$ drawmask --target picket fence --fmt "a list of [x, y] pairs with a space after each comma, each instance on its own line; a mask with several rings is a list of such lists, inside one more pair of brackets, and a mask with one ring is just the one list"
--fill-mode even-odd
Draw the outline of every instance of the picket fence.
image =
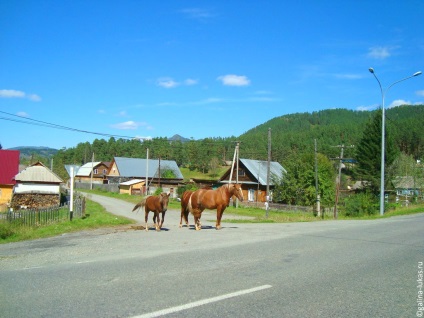
[[54, 206], [38, 209], [23, 209], [16, 211], [9, 211], [5, 213], [0, 213], [0, 222], [8, 222], [20, 226], [35, 226], [46, 225], [63, 221], [70, 220], [74, 218], [82, 218], [85, 214], [85, 198], [81, 196], [77, 196], [74, 198], [73, 211], [70, 211], [70, 205]]

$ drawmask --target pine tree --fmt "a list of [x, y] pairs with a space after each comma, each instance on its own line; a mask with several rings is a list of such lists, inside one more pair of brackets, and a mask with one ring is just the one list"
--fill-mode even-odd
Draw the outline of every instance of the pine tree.
[[[363, 181], [366, 181], [367, 186], [374, 194], [378, 195], [380, 190], [381, 170], [381, 137], [382, 115], [382, 111], [380, 108], [374, 115], [367, 124], [364, 130], [363, 135], [356, 149], [356, 159], [358, 163], [356, 170], [357, 178]], [[388, 181], [386, 177], [388, 168], [392, 164], [396, 157], [398, 152], [390, 133], [390, 129], [389, 125], [386, 125], [385, 130], [385, 185]]]

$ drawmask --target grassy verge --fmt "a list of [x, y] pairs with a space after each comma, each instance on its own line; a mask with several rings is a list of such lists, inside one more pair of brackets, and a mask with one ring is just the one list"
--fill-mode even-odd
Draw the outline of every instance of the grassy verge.
[[123, 217], [117, 216], [107, 212], [100, 204], [87, 200], [86, 203], [86, 217], [83, 219], [74, 218], [73, 221], [68, 221], [42, 226], [38, 226], [28, 227], [18, 226], [8, 223], [0, 223], [0, 243], [6, 243], [50, 237], [67, 233], [75, 232], [83, 230], [117, 226], [134, 223], [133, 221]]
[[[103, 228], [136, 223], [134, 221], [109, 213], [99, 204], [90, 200], [86, 200], [86, 218], [82, 219], [78, 219], [74, 218], [72, 222], [68, 221], [53, 224], [45, 226], [25, 227], [19, 227], [12, 224], [4, 223], [0, 223], [0, 244], [5, 243], [49, 237], [84, 230]], [[242, 207], [237, 208], [230, 206], [225, 211], [223, 218], [227, 223], [279, 223], [320, 221], [324, 219], [315, 216], [311, 213], [297, 212], [285, 212], [269, 211], [267, 218], [266, 211], [258, 208]], [[421, 204], [389, 211], [383, 217], [378, 214], [353, 218], [339, 215], [339, 220], [367, 220], [419, 213], [424, 213], [424, 204]], [[102, 195], [126, 201], [135, 204], [141, 200], [141, 196], [132, 196], [124, 194], [113, 193], [95, 190], [84, 191], [84, 192]], [[172, 199], [169, 204], [169, 209], [174, 209], [179, 210], [181, 206], [179, 201]], [[229, 214], [233, 216], [231, 219], [225, 217]], [[332, 217], [326, 217], [325, 220], [332, 220]]]
[[[298, 212], [283, 212], [270, 210], [267, 218], [265, 209], [258, 208], [246, 207], [241, 206], [237, 208], [230, 206], [225, 209], [223, 220], [226, 214], [240, 216], [240, 219], [234, 218], [225, 220], [225, 222], [236, 223], [276, 223], [299, 222], [305, 222], [325, 220], [332, 220], [333, 216], [323, 218], [314, 216], [312, 213]], [[347, 217], [340, 213], [338, 218], [341, 220], [364, 220], [384, 218], [395, 216], [420, 213], [424, 212], [424, 204], [413, 205], [386, 212], [385, 215], [381, 216], [377, 213], [373, 215], [357, 217]], [[126, 194], [113, 193], [96, 190], [88, 190], [84, 192], [102, 195], [127, 201], [136, 204], [141, 200], [141, 196], [133, 196]], [[169, 203], [169, 209], [175, 209], [179, 210], [181, 208], [181, 204], [178, 200], [171, 199]]]

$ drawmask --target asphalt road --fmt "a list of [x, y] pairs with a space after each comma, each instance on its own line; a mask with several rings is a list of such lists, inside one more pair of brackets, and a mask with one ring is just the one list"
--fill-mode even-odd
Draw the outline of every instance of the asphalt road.
[[[310, 223], [272, 224], [244, 224], [224, 223], [221, 231], [214, 230], [213, 213], [207, 213], [202, 217], [204, 229], [197, 232], [190, 228], [178, 228], [180, 211], [167, 211], [163, 232], [145, 231], [128, 228], [79, 232], [46, 239], [0, 245], [0, 317], [156, 317], [160, 316], [173, 317], [417, 317], [418, 309], [420, 262], [424, 262], [424, 214], [369, 221], [325, 221]], [[131, 213], [131, 204], [108, 198], [92, 196], [92, 200], [98, 200], [111, 212], [132, 217], [143, 223], [143, 213]]]

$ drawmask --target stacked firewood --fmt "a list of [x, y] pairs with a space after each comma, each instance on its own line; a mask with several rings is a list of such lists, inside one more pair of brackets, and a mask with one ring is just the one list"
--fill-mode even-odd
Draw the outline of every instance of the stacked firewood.
[[56, 194], [52, 194], [30, 193], [23, 193], [21, 194], [14, 194], [12, 198], [11, 204], [12, 210], [29, 209], [40, 209], [60, 205], [60, 196]]

